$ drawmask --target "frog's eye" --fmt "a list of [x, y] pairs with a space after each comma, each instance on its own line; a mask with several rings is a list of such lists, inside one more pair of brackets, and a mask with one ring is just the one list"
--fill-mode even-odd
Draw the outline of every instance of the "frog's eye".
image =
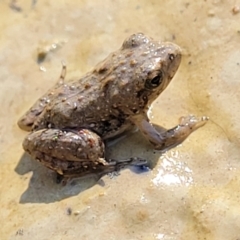
[[162, 76], [163, 75], [158, 75], [152, 79], [151, 82], [152, 87], [156, 87], [160, 85], [161, 84]]
[[163, 78], [163, 75], [161, 71], [159, 73], [152, 78], [147, 80], [146, 85], [146, 87], [151, 89], [154, 88], [158, 87], [162, 82]]

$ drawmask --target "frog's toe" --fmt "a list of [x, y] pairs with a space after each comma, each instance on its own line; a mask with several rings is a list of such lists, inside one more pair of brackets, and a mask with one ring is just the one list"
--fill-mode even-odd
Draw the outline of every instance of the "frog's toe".
[[144, 165], [137, 166], [139, 165], [130, 166], [130, 170], [135, 173], [137, 174], [141, 174], [149, 171], [150, 169], [148, 165], [146, 164]]
[[179, 125], [182, 127], [188, 127], [193, 130], [195, 130], [203, 126], [208, 122], [209, 118], [210, 117], [205, 116], [199, 117], [197, 117], [193, 115], [188, 115], [190, 116], [182, 117], [179, 119]]
[[137, 157], [132, 157], [134, 158], [130, 158], [130, 165], [137, 166], [144, 166], [148, 163], [146, 159], [144, 159]]
[[56, 174], [56, 183], [58, 184], [62, 184], [60, 185], [65, 186], [69, 180], [69, 178], [65, 177], [63, 176], [65, 175], [59, 174], [57, 171]]

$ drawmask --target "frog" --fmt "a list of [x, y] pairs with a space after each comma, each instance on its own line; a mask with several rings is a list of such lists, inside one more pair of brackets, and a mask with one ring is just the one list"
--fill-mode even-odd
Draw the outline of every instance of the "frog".
[[174, 43], [154, 40], [142, 33], [136, 33], [129, 36], [118, 50], [113, 52], [90, 71], [78, 79], [74, 78], [66, 81], [66, 64], [63, 64], [61, 74], [56, 84], [41, 97], [18, 121], [18, 126], [23, 130], [30, 132], [23, 141], [23, 149], [35, 159], [48, 168], [56, 172], [60, 181], [87, 176], [93, 174], [100, 178], [106, 174], [119, 171], [128, 166], [146, 166], [148, 160], [137, 157], [132, 157], [124, 159], [106, 159], [106, 142], [117, 139], [136, 126], [142, 134], [152, 145], [154, 149], [163, 152], [180, 144], [192, 133], [197, 129], [205, 125], [208, 120], [206, 116], [198, 117], [191, 115], [180, 118], [178, 124], [169, 130], [159, 125], [157, 129], [151, 122], [148, 116], [148, 110], [152, 104], [166, 88], [173, 78], [179, 67], [182, 56], [181, 48]]

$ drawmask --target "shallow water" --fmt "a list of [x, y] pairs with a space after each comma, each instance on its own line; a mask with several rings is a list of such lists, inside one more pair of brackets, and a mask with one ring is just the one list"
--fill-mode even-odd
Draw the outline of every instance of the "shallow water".
[[[95, 1], [4, 1], [0, 2], [0, 28], [1, 32], [0, 45], [0, 106], [0, 143], [1, 165], [0, 172], [1, 180], [0, 191], [1, 217], [4, 225], [0, 231], [2, 239], [152, 239], [238, 239], [240, 234], [239, 200], [240, 176], [239, 102], [240, 74], [240, 13], [232, 11], [236, 1], [165, 1], [151, 0], [113, 1], [107, 0], [102, 3]], [[134, 156], [144, 157], [149, 159], [152, 170], [140, 172], [133, 169], [123, 170], [119, 176], [111, 178], [105, 175], [97, 184], [94, 177], [74, 182], [64, 187], [57, 185], [51, 172], [31, 159], [28, 155], [23, 154], [21, 143], [26, 133], [17, 128], [16, 121], [57, 79], [60, 73], [62, 60], [67, 62], [68, 69], [67, 78], [77, 77], [89, 70], [112, 51], [117, 49], [125, 38], [135, 32], [142, 32], [154, 38], [177, 43], [183, 50], [183, 60], [180, 68], [172, 83], [155, 102], [150, 113], [153, 122], [169, 127], [175, 126], [180, 116], [189, 114], [206, 115], [211, 119], [208, 124], [194, 133], [181, 145], [162, 155], [152, 149], [138, 132], [124, 138], [116, 146], [111, 148], [109, 153], [116, 158]], [[51, 51], [41, 63], [37, 62], [38, 48], [50, 47]]]

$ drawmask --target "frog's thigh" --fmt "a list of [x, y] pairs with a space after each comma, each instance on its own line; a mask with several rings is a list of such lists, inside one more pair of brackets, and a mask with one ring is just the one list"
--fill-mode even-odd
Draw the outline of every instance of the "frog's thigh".
[[36, 131], [29, 134], [25, 139], [23, 143], [23, 148], [33, 157], [44, 164], [47, 167], [54, 170], [63, 175], [67, 174], [68, 175], [75, 174], [77, 169], [78, 174], [81, 175], [81, 172], [84, 176], [89, 171], [99, 164], [104, 166], [108, 164], [104, 159], [104, 144], [99, 136], [90, 130], [84, 129], [74, 131], [66, 130], [66, 131], [55, 129], [45, 129]]

